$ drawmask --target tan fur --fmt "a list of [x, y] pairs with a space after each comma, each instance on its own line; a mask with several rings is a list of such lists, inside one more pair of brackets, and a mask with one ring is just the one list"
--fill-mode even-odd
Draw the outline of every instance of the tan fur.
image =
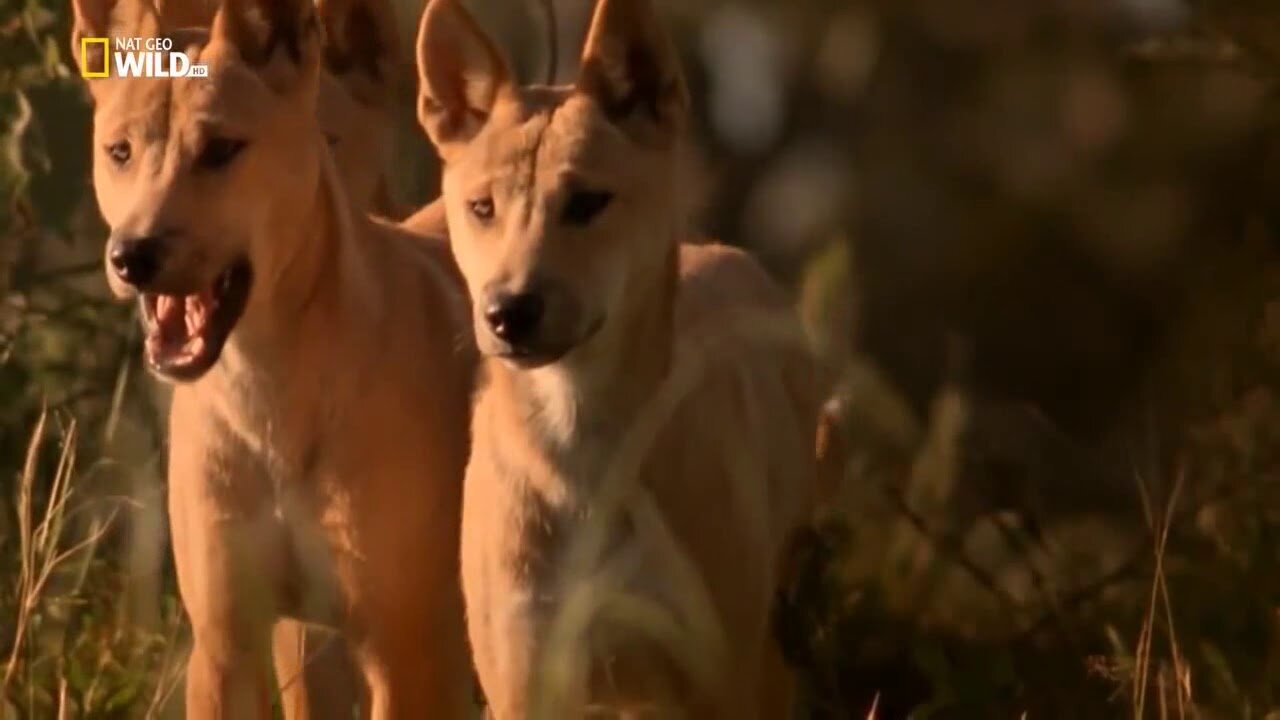
[[[674, 51], [645, 0], [602, 0], [596, 9], [578, 82], [573, 87], [516, 87], [501, 55], [456, 0], [432, 0], [419, 34], [420, 117], [445, 162], [444, 201], [452, 248], [469, 289], [485, 378], [474, 409], [462, 522], [462, 569], [470, 638], [480, 679], [495, 718], [576, 717], [600, 705], [626, 714], [715, 718], [785, 718], [790, 700], [790, 679], [770, 630], [770, 613], [791, 538], [814, 508], [818, 472], [814, 455], [820, 395], [813, 363], [789, 302], [750, 257], [727, 247], [680, 245], [687, 234], [682, 140], [688, 105]], [[511, 295], [537, 297], [543, 308], [533, 332], [516, 341], [504, 310]]]
[[403, 221], [403, 225], [410, 230], [423, 234], [435, 236], [442, 236], [447, 234], [447, 225], [443, 200], [438, 198], [416, 211]]
[[[392, 104], [399, 56], [391, 7], [380, 0], [326, 0], [316, 4], [324, 31], [324, 64], [318, 96], [318, 120], [332, 151], [339, 176], [356, 205], [385, 215], [395, 212], [383, 170], [390, 138]], [[351, 708], [361, 703], [363, 692], [345, 638], [287, 617], [277, 621], [273, 634], [273, 656], [285, 717], [291, 720], [349, 719]], [[207, 0], [161, 0], [156, 7], [159, 29], [208, 28], [219, 7]], [[443, 235], [443, 225], [426, 233], [436, 238]]]
[[[212, 366], [175, 387], [170, 420], [170, 514], [179, 584], [195, 635], [185, 691], [189, 718], [266, 718], [272, 624], [282, 616], [340, 628], [355, 650], [374, 718], [462, 717], [471, 697], [458, 577], [458, 519], [473, 357], [465, 325], [466, 303], [450, 273], [443, 244], [366, 218], [344, 189], [316, 119], [320, 48], [310, 5], [299, 0], [233, 0], [219, 12], [210, 32], [182, 35], [193, 61], [210, 63], [208, 79], [94, 79], [94, 191], [113, 240], [154, 235], [164, 240], [163, 265], [146, 287], [133, 287], [108, 272], [117, 293], [198, 293], [242, 258], [251, 264], [253, 281], [244, 310]], [[76, 35], [155, 35], [160, 22], [147, 7], [83, 0], [76, 3]], [[249, 141], [224, 167], [195, 166], [214, 136]], [[132, 144], [128, 162], [115, 164], [107, 149], [125, 139]]]

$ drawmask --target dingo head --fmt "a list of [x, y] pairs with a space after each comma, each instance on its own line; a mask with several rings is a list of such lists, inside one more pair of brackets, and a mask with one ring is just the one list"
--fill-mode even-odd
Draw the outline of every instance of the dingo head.
[[682, 138], [687, 118], [687, 94], [674, 49], [646, 0], [601, 0], [596, 7], [576, 83], [568, 87], [517, 86], [502, 55], [456, 0], [431, 0], [423, 16], [418, 39], [419, 117], [444, 161], [443, 190], [452, 246], [473, 298], [475, 332], [480, 350], [523, 368], [548, 365], [585, 346], [615, 348], [628, 330], [638, 305], [670, 291], [674, 244], [686, 221], [680, 186], [683, 167]]
[[[208, 77], [155, 78], [115, 77], [88, 80], [94, 107], [94, 185], [99, 207], [111, 230], [105, 254], [107, 277], [117, 295], [141, 297], [148, 364], [162, 376], [180, 380], [197, 379], [217, 361], [225, 342], [245, 311], [260, 303], [300, 253], [297, 239], [316, 215], [324, 142], [315, 116], [320, 50], [315, 10], [308, 0], [226, 0], [209, 31], [175, 32], [173, 47], [185, 51], [193, 63], [207, 63]], [[158, 20], [145, 0], [74, 0], [75, 38], [157, 35]]]
[[[319, 21], [323, 28], [322, 67], [318, 104], [319, 123], [330, 143], [336, 165], [350, 196], [358, 207], [369, 207], [385, 179], [385, 167], [391, 140], [393, 92], [398, 88], [399, 58], [394, 15], [387, 0], [315, 0]], [[160, 0], [156, 4], [161, 29], [209, 27], [218, 8], [214, 0]]]

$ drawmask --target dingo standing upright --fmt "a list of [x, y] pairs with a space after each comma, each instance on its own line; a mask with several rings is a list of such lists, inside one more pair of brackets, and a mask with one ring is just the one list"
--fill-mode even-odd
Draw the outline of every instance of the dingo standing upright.
[[[317, 0], [318, 19], [323, 29], [323, 63], [317, 99], [318, 122], [328, 141], [337, 172], [355, 206], [385, 213], [393, 210], [385, 172], [393, 120], [392, 109], [398, 84], [398, 43], [395, 36], [394, 13], [386, 0]], [[280, 618], [273, 632], [273, 657], [282, 695], [281, 704], [287, 720], [348, 720], [361, 695], [346, 642], [329, 632], [289, 618]], [[208, 0], [163, 0], [155, 3], [160, 31], [210, 27], [218, 6]], [[443, 234], [443, 222], [433, 226], [411, 229], [437, 238]]]
[[[747, 255], [724, 247], [680, 245], [688, 230], [681, 144], [689, 104], [674, 50], [646, 0], [599, 0], [575, 86], [516, 86], [501, 54], [456, 0], [433, 0], [426, 9], [419, 32], [420, 118], [444, 160], [444, 200], [453, 251], [470, 291], [484, 378], [475, 404], [463, 507], [462, 569], [469, 633], [480, 679], [495, 718], [578, 717], [590, 706], [700, 718], [784, 718], [790, 698], [790, 678], [770, 629], [770, 613], [792, 534], [809, 520], [817, 489], [815, 438], [820, 394], [812, 361], [788, 300]], [[554, 651], [567, 636], [564, 658]]]
[[[108, 279], [117, 295], [139, 298], [146, 338], [146, 361], [157, 374], [176, 382], [170, 417], [169, 507], [179, 585], [195, 637], [185, 687], [189, 718], [268, 718], [271, 624], [282, 615], [340, 628], [351, 642], [370, 694], [369, 717], [380, 718], [463, 717], [470, 704], [469, 669], [458, 577], [459, 512], [473, 356], [467, 333], [466, 301], [433, 246], [388, 224], [371, 221], [345, 194], [316, 118], [320, 48], [314, 7], [309, 0], [226, 0], [208, 31], [182, 31], [173, 43], [208, 68], [208, 77], [172, 79], [108, 78], [88, 82], [94, 105], [94, 185], [100, 209], [112, 231], [104, 254]], [[159, 33], [153, 10], [140, 0], [74, 0], [75, 37]]]

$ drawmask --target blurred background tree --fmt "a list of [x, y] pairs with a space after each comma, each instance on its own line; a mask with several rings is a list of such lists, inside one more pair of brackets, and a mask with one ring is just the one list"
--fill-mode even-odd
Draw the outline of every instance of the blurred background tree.
[[[826, 362], [840, 373], [851, 455], [844, 491], [808, 550], [807, 570], [787, 595], [778, 627], [803, 673], [803, 716], [906, 718], [1280, 717], [1280, 499], [1277, 484], [1280, 293], [1276, 77], [1280, 76], [1280, 7], [1267, 0], [710, 0], [658, 3], [678, 39], [693, 93], [706, 194], [699, 230], [749, 248], [793, 291]], [[89, 186], [89, 111], [67, 53], [69, 4], [51, 0], [8, 0], [0, 9], [0, 497], [0, 657], [7, 658], [0, 717], [172, 715], [184, 643], [171, 575], [161, 479], [163, 391], [141, 372], [130, 308], [109, 301], [99, 267], [104, 234]], [[405, 82], [394, 161], [388, 163], [397, 201], [407, 211], [436, 195], [439, 168], [413, 118], [412, 43], [421, 3], [398, 0]], [[525, 79], [541, 80], [546, 32], [535, 3], [469, 2], [517, 61]], [[571, 78], [591, 2], [557, 0], [560, 80]]]

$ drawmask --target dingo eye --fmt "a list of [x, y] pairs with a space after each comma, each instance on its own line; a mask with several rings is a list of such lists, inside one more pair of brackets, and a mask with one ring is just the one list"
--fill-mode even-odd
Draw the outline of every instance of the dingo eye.
[[336, 135], [329, 133], [324, 133], [324, 137], [328, 146], [331, 148], [337, 145], [339, 139]]
[[562, 212], [562, 219], [565, 223], [582, 226], [588, 224], [608, 206], [613, 198], [612, 193], [601, 191], [575, 191], [570, 196]]
[[196, 162], [201, 169], [216, 170], [224, 168], [243, 150], [247, 143], [241, 140], [222, 137], [214, 137], [206, 142]]
[[491, 196], [468, 201], [468, 207], [471, 213], [479, 220], [484, 221], [488, 221], [492, 219], [494, 215], [494, 204]]
[[107, 155], [118, 165], [123, 165], [131, 158], [131, 144], [126, 139], [118, 142], [111, 144], [106, 147]]

